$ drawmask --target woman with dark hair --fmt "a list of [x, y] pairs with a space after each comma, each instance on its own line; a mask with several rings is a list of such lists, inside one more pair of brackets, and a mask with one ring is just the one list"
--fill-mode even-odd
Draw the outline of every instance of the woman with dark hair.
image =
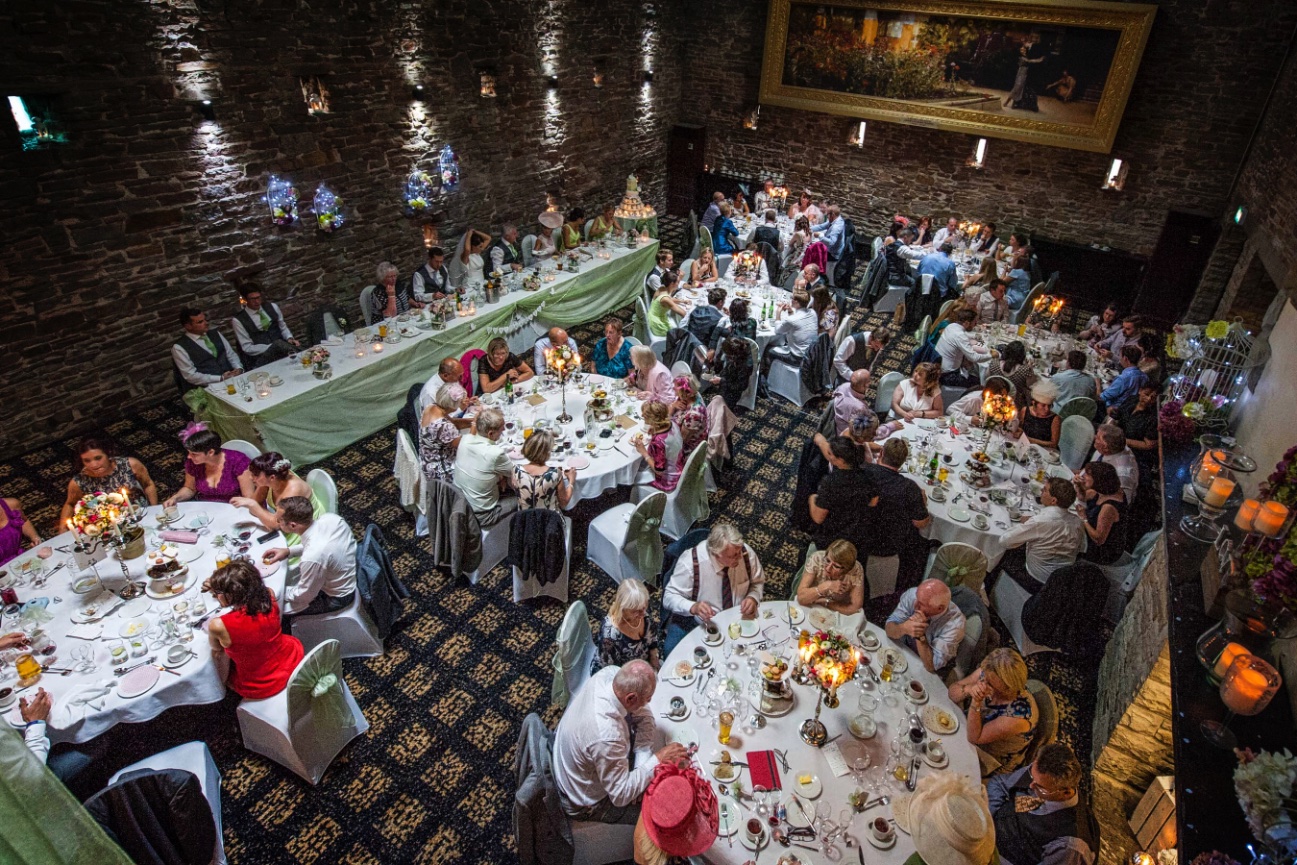
[[725, 340], [721, 347], [721, 355], [716, 374], [706, 378], [710, 383], [719, 387], [722, 398], [729, 409], [733, 411], [737, 408], [748, 383], [753, 367], [749, 346], [743, 339], [736, 336]]
[[1087, 549], [1079, 554], [1080, 558], [1103, 565], [1111, 564], [1119, 558], [1126, 546], [1127, 524], [1127, 505], [1116, 469], [1109, 463], [1093, 461], [1086, 464], [1077, 478], [1078, 498], [1075, 508], [1083, 522], [1088, 541]]
[[750, 317], [749, 302], [741, 298], [736, 298], [730, 303], [728, 311], [730, 322], [727, 335], [731, 337], [740, 337], [755, 340], [758, 325], [756, 320]]
[[818, 319], [818, 333], [823, 334], [828, 334], [831, 338], [835, 336], [839, 321], [839, 313], [832, 294], [826, 286], [821, 285], [811, 292], [812, 308]]
[[917, 246], [930, 245], [933, 241], [932, 217], [925, 215], [919, 219], [915, 231], [915, 238], [912, 245], [919, 245]]
[[222, 607], [231, 607], [230, 611], [209, 621], [207, 628], [213, 651], [224, 651], [232, 663], [228, 686], [245, 699], [264, 699], [282, 692], [304, 655], [302, 643], [296, 638], [282, 632], [278, 606], [275, 596], [265, 585], [255, 565], [244, 559], [237, 559], [214, 573], [202, 586], [202, 591], [211, 593]]
[[561, 232], [561, 251], [566, 251], [578, 248], [582, 241], [583, 225], [585, 218], [584, 210], [578, 207], [571, 209], [568, 213]]
[[[290, 461], [277, 452], [266, 452], [253, 459], [248, 470], [255, 488], [251, 496], [237, 496], [230, 500], [231, 505], [248, 510], [250, 516], [255, 519], [268, 531], [282, 529], [276, 512], [275, 502], [291, 497], [309, 498], [313, 508], [313, 517], [317, 519], [326, 509], [307, 482], [293, 471]], [[297, 536], [285, 534], [286, 545], [292, 546], [297, 542]]]
[[809, 217], [803, 215], [796, 218], [794, 222], [794, 230], [784, 251], [782, 267], [785, 271], [801, 270], [805, 250], [810, 240], [811, 234]]
[[1023, 341], [1013, 340], [998, 351], [1000, 356], [992, 358], [988, 367], [987, 378], [998, 376], [1005, 378], [1013, 384], [1015, 389], [1015, 402], [1018, 408], [1024, 408], [1028, 405], [1031, 388], [1038, 378], [1027, 361], [1026, 350]]
[[61, 510], [56, 533], [63, 531], [67, 520], [71, 518], [77, 501], [85, 495], [98, 492], [115, 492], [124, 488], [129, 496], [137, 501], [142, 498], [150, 505], [158, 504], [158, 491], [145, 466], [136, 458], [116, 456], [115, 445], [107, 438], [88, 436], [80, 441], [76, 451], [78, 458], [74, 465], [74, 477], [69, 481], [66, 501]]
[[1107, 339], [1117, 330], [1121, 328], [1122, 318], [1120, 308], [1116, 301], [1109, 301], [1100, 314], [1091, 316], [1086, 326], [1078, 335], [1078, 339], [1085, 340], [1095, 343]]
[[517, 384], [531, 379], [536, 375], [527, 361], [512, 353], [506, 340], [501, 337], [495, 337], [488, 344], [485, 355], [478, 360], [478, 392], [482, 394], [495, 392], [503, 389], [507, 380]]
[[170, 507], [180, 502], [192, 499], [208, 502], [230, 502], [235, 496], [251, 497], [256, 489], [249, 471], [250, 459], [239, 451], [223, 449], [221, 439], [204, 424], [196, 422], [187, 426], [182, 432], [180, 438], [188, 454], [185, 463], [185, 485], [165, 501], [164, 505]]
[[625, 378], [629, 375], [632, 366], [630, 356], [630, 345], [624, 338], [624, 325], [619, 318], [610, 318], [604, 324], [604, 337], [596, 342], [592, 354], [593, 368], [598, 374], [617, 379]]

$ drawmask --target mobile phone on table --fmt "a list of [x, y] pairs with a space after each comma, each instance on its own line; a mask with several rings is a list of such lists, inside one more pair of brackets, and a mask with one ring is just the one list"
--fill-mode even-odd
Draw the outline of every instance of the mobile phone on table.
[[274, 530], [256, 538], [258, 543], [266, 543], [280, 534], [279, 530]]

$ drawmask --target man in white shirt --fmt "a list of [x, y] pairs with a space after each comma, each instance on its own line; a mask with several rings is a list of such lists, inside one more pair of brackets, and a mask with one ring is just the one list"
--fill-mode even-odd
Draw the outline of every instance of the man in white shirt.
[[298, 616], [323, 614], [345, 608], [354, 601], [356, 589], [356, 543], [350, 528], [337, 514], [325, 513], [315, 519], [310, 499], [300, 496], [291, 496], [276, 502], [276, 511], [282, 531], [300, 536], [300, 544], [269, 550], [262, 559], [268, 564], [299, 556], [296, 581], [287, 586], [281, 603], [284, 633], [291, 633], [291, 620]]
[[841, 381], [848, 381], [855, 370], [864, 369], [872, 371], [874, 365], [890, 341], [892, 333], [885, 327], [881, 327], [876, 330], [859, 332], [844, 340], [835, 353], [834, 367]]
[[947, 407], [946, 412], [949, 416], [953, 425], [957, 427], [980, 427], [982, 423], [983, 398], [985, 393], [1003, 396], [1009, 393], [1007, 380], [999, 376], [989, 377], [982, 389], [971, 391]]
[[[424, 385], [419, 395], [419, 408], [420, 414], [435, 401], [436, 395], [445, 384], [462, 384], [463, 368], [461, 362], [453, 357], [446, 357], [439, 363], [438, 370]], [[469, 406], [477, 402], [476, 398], [471, 396], [466, 398], [458, 414], [462, 417], [462, 412]], [[469, 423], [465, 421], [462, 426], [457, 423], [457, 428], [465, 428]], [[460, 418], [452, 418], [453, 421]]]
[[1007, 321], [1009, 317], [1009, 305], [1005, 298], [1007, 287], [1007, 282], [997, 278], [983, 291], [978, 295], [976, 308], [977, 316], [977, 323], [984, 325], [996, 322]]
[[425, 303], [444, 297], [452, 291], [448, 269], [445, 265], [445, 250], [439, 246], [432, 246], [427, 251], [427, 263], [416, 270], [412, 277], [412, 292], [415, 300]]
[[670, 614], [661, 657], [667, 657], [678, 642], [699, 623], [710, 623], [717, 612], [739, 604], [742, 619], [755, 619], [763, 596], [764, 576], [761, 564], [755, 553], [732, 524], [722, 522], [713, 527], [706, 541], [681, 555], [664, 591], [662, 606]]
[[553, 773], [563, 811], [577, 820], [633, 825], [638, 821], [641, 799], [659, 763], [679, 763], [689, 759], [689, 751], [679, 743], [669, 743], [655, 754], [651, 749], [656, 726], [649, 704], [656, 688], [656, 673], [646, 661], [634, 660], [621, 667], [607, 666], [592, 675], [574, 696], [561, 717], [555, 733], [552, 762]]
[[1078, 397], [1097, 399], [1099, 390], [1096, 378], [1084, 371], [1087, 364], [1087, 356], [1085, 350], [1073, 349], [1067, 354], [1067, 367], [1049, 378], [1058, 388], [1059, 395], [1055, 405], [1060, 406], [1069, 400]]
[[959, 607], [952, 603], [950, 587], [938, 579], [928, 579], [902, 594], [897, 607], [885, 622], [885, 630], [889, 638], [899, 641], [918, 654], [928, 672], [940, 672], [954, 661], [966, 629], [966, 619]]
[[501, 498], [501, 487], [508, 484], [513, 465], [499, 441], [504, 425], [503, 415], [498, 409], [488, 408], [478, 413], [476, 420], [476, 432], [461, 436], [455, 459], [454, 478], [455, 485], [464, 495], [482, 527], [487, 528], [497, 524], [517, 510], [519, 501], [514, 494]]
[[178, 315], [184, 334], [172, 345], [173, 379], [182, 396], [191, 391], [242, 374], [243, 370], [238, 364], [237, 355], [226, 339], [217, 331], [209, 331], [209, 326], [205, 313], [196, 307], [182, 307]]
[[1020, 525], [1011, 529], [1000, 538], [1008, 550], [1000, 561], [1000, 568], [1017, 583], [1033, 594], [1041, 588], [1056, 569], [1073, 564], [1087, 542], [1082, 521], [1071, 509], [1076, 500], [1076, 492], [1072, 484], [1062, 478], [1048, 478], [1041, 495], [1042, 510]]
[[959, 239], [958, 219], [952, 215], [948, 220], [945, 226], [937, 230], [933, 236], [932, 249], [940, 249], [943, 244], [949, 243], [953, 246]]
[[250, 367], [258, 367], [285, 357], [297, 349], [299, 344], [287, 326], [281, 310], [275, 303], [264, 301], [261, 287], [254, 283], [247, 283], [239, 288], [244, 307], [232, 318], [232, 325], [242, 357], [246, 359]]
[[[669, 250], [657, 252], [656, 265], [650, 272], [645, 280], [645, 285], [651, 295], [655, 294], [662, 287], [662, 276], [673, 267], [673, 253]], [[689, 274], [682, 274], [682, 279], [689, 279]]]
[[534, 346], [533, 357], [533, 371], [538, 375], [543, 375], [548, 368], [545, 352], [557, 345], [567, 345], [575, 355], [578, 351], [578, 345], [575, 339], [570, 337], [562, 327], [551, 327], [545, 336], [537, 340]]
[[764, 213], [767, 209], [772, 207], [774, 184], [773, 180], [768, 179], [764, 181], [763, 188], [754, 195], [753, 213]]
[[1099, 461], [1111, 464], [1116, 470], [1128, 506], [1133, 504], [1139, 484], [1139, 468], [1133, 452], [1127, 445], [1125, 435], [1121, 428], [1112, 423], [1103, 423], [1096, 431], [1092, 461]]
[[794, 292], [791, 299], [791, 304], [783, 304], [776, 311], [775, 338], [783, 337], [782, 345], [773, 345], [769, 350], [769, 354], [784, 360], [799, 363], [818, 336], [818, 318], [810, 306], [809, 294], [801, 292]]
[[977, 313], [970, 309], [959, 309], [953, 320], [944, 329], [935, 349], [941, 358], [940, 384], [944, 386], [966, 388], [976, 386], [980, 380], [977, 364], [991, 360], [992, 354], [980, 344], [973, 342], [967, 330], [976, 322]]

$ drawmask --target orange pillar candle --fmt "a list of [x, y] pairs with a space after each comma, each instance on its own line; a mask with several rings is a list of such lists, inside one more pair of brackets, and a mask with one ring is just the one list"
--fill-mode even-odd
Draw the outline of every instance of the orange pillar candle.
[[1260, 501], [1248, 499], [1244, 501], [1236, 515], [1234, 522], [1237, 527], [1245, 532], [1250, 532], [1254, 531], [1254, 522], [1261, 508]]
[[1228, 642], [1219, 656], [1213, 668], [1213, 675], [1218, 679], [1223, 679], [1226, 673], [1236, 657], [1248, 654], [1247, 648], [1238, 643]]
[[1288, 519], [1290, 509], [1278, 502], [1271, 501], [1261, 505], [1253, 524], [1253, 530], [1268, 537], [1275, 537], [1279, 535]]
[[1221, 470], [1220, 464], [1212, 457], [1210, 452], [1203, 455], [1201, 466], [1195, 478], [1195, 482], [1200, 486], [1209, 487]]
[[1226, 478], [1216, 477], [1212, 482], [1207, 493], [1203, 498], [1203, 503], [1212, 507], [1223, 507], [1236, 486], [1235, 482]]
[[1235, 669], [1221, 689], [1221, 697], [1226, 707], [1237, 714], [1250, 715], [1259, 713], [1268, 702], [1267, 695], [1270, 685], [1269, 679], [1262, 670], [1255, 669], [1245, 662]]

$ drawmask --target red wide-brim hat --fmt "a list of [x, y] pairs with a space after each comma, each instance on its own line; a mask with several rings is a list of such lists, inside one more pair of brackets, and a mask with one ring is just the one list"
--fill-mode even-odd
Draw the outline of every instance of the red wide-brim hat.
[[718, 803], [710, 785], [692, 768], [681, 769], [673, 764], [659, 764], [643, 798], [641, 813], [646, 833], [656, 846], [670, 856], [685, 857], [698, 855], [710, 848], [717, 838], [719, 825]]

